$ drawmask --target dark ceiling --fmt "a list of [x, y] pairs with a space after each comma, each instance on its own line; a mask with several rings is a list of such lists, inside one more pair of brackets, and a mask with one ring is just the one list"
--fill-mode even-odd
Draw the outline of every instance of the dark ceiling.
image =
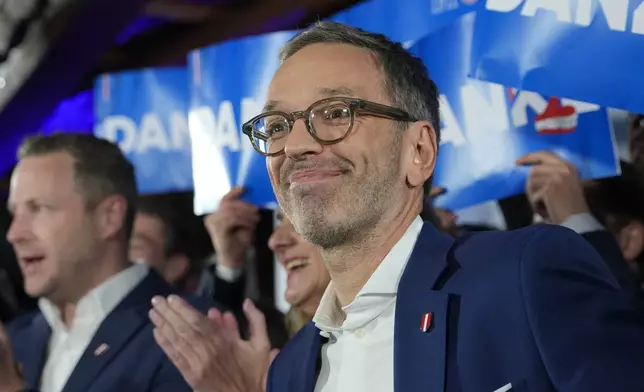
[[[90, 88], [94, 77], [101, 73], [153, 66], [179, 65], [184, 63], [188, 52], [193, 49], [236, 37], [288, 29], [302, 28], [312, 22], [355, 4], [359, 0], [0, 0], [0, 34], [7, 14], [3, 9], [8, 3], [34, 5], [14, 26], [11, 42], [12, 51], [4, 51], [0, 41], [0, 138], [18, 138], [37, 129], [61, 100], [81, 90]], [[0, 144], [0, 154], [13, 152], [3, 151]]]
[[122, 69], [174, 64], [184, 61], [186, 53], [193, 49], [228, 39], [255, 34], [302, 27], [319, 18], [327, 16], [358, 2], [355, 0], [148, 0], [144, 5], [140, 16], [122, 32], [117, 42], [121, 42], [107, 51], [98, 64], [98, 72], [111, 71]]

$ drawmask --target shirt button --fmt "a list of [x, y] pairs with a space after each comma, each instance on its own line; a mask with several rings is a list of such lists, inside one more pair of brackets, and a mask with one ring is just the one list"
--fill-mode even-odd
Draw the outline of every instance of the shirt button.
[[360, 328], [356, 330], [355, 334], [358, 339], [363, 339], [365, 337], [366, 333], [364, 329], [362, 328]]

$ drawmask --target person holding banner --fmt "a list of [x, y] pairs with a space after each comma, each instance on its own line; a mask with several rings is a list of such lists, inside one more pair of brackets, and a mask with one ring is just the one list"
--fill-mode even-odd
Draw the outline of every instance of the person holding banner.
[[[215, 251], [218, 256], [215, 271], [217, 279], [216, 286], [239, 286], [228, 290], [218, 289], [219, 299], [236, 315], [239, 322], [245, 322], [238, 313], [242, 313], [245, 289], [244, 272], [244, 262], [252, 246], [252, 237], [259, 219], [258, 208], [239, 199], [245, 190], [237, 186], [224, 196], [216, 211], [209, 215], [205, 220]], [[274, 252], [277, 259], [288, 275], [285, 296], [286, 301], [292, 306], [285, 318], [288, 329], [289, 336], [294, 335], [300, 327], [311, 319], [317, 308], [320, 299], [329, 281], [329, 277], [317, 249], [297, 235], [289, 221], [283, 218], [282, 212], [277, 212], [277, 225], [268, 242], [269, 248]]]
[[[530, 172], [526, 185], [526, 194], [533, 211], [548, 222], [570, 228], [585, 238], [599, 253], [624, 290], [633, 298], [633, 303], [640, 309], [644, 310], [644, 294], [634, 273], [629, 268], [630, 263], [636, 270], [636, 264], [644, 250], [644, 226], [637, 219], [643, 214], [640, 210], [642, 192], [637, 174], [631, 165], [622, 164], [622, 174], [618, 177], [603, 179], [582, 183], [577, 170], [573, 165], [551, 152], [540, 151], [526, 155], [517, 160], [518, 164], [531, 166]], [[619, 196], [609, 196], [614, 193]]]
[[[332, 279], [310, 324], [303, 328], [272, 362], [266, 387], [269, 392], [296, 391], [322, 392], [339, 391], [560, 391], [564, 392], [639, 391], [644, 383], [644, 316], [636, 311], [596, 251], [580, 236], [568, 229], [552, 225], [539, 225], [509, 232], [491, 231], [454, 239], [420, 220], [424, 185], [434, 172], [440, 137], [439, 94], [422, 61], [383, 36], [336, 23], [321, 22], [293, 38], [281, 51], [282, 64], [270, 83], [265, 110], [242, 126], [257, 151], [267, 157], [268, 173], [281, 208], [303, 238], [318, 247]], [[217, 357], [220, 368], [233, 369], [232, 363], [244, 361], [248, 344], [225, 333], [228, 320], [215, 312], [209, 321], [197, 316], [183, 303], [168, 305], [156, 309], [164, 319], [155, 332], [169, 349], [190, 346], [181, 360], [186, 365]], [[206, 331], [221, 331], [214, 344], [204, 347], [190, 344], [192, 338]], [[248, 391], [261, 389], [242, 389], [222, 378], [210, 391]]]
[[[222, 314], [213, 310], [209, 315], [216, 320], [227, 320], [219, 328], [215, 328], [206, 318], [201, 318], [202, 329], [200, 334], [194, 336], [189, 340], [193, 345], [207, 348], [199, 361], [184, 361], [195, 352], [191, 347], [172, 347], [163, 335], [158, 338], [161, 346], [175, 363], [191, 386], [198, 391], [221, 390], [225, 392], [227, 383], [245, 386], [239, 390], [252, 391], [259, 386], [263, 387], [268, 365], [276, 352], [271, 350], [275, 327], [270, 325], [270, 314], [249, 300], [243, 300], [243, 282], [240, 289], [218, 290], [218, 299], [228, 306], [230, 313]], [[279, 262], [287, 271], [288, 276], [285, 298], [292, 307], [284, 318], [290, 334], [294, 335], [313, 317], [323, 293], [329, 282], [329, 277], [319, 252], [313, 245], [303, 240], [295, 231], [291, 223], [278, 212], [278, 226], [269, 239], [269, 247], [274, 251]], [[233, 188], [222, 200], [217, 210], [205, 220], [221, 265], [217, 265], [214, 272], [223, 275], [218, 277], [217, 285], [240, 285], [240, 282], [225, 282], [231, 273], [242, 274], [243, 262], [250, 247], [252, 235], [255, 229], [257, 208], [239, 199], [244, 190], [240, 188]], [[162, 330], [169, 313], [178, 308], [190, 319], [200, 319], [197, 312], [184, 306], [180, 299], [169, 301], [159, 300], [151, 314], [152, 321]], [[234, 346], [221, 343], [222, 336], [232, 336], [234, 341], [246, 334], [240, 324], [245, 322], [249, 331], [248, 341], [240, 346], [242, 368], [237, 368], [238, 363], [225, 360], [226, 357], [235, 357], [240, 354], [229, 354], [226, 350]], [[243, 319], [236, 312], [238, 302]], [[207, 349], [220, 344], [217, 350]], [[222, 293], [234, 298], [222, 298]]]

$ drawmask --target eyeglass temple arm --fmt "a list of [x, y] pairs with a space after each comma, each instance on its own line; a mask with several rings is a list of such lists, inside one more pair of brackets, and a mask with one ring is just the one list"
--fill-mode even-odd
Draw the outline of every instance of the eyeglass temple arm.
[[404, 111], [399, 109], [375, 103], [368, 102], [362, 101], [357, 101], [361, 104], [355, 106], [354, 109], [358, 112], [362, 112], [366, 114], [388, 118], [399, 121], [405, 121], [414, 122], [418, 120], [416, 119]]

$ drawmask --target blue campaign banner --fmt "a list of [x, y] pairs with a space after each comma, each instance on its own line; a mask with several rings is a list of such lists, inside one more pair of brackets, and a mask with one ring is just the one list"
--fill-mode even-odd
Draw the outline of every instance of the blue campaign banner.
[[474, 80], [467, 77], [470, 49], [476, 14], [472, 12], [436, 33], [421, 40], [409, 50], [423, 59], [441, 92], [442, 138], [435, 176], [435, 184], [447, 188], [447, 193], [436, 200], [438, 206], [454, 210], [491, 200], [499, 199], [523, 192], [529, 168], [515, 165], [516, 159], [529, 152], [548, 150], [554, 152], [573, 163], [579, 170], [583, 179], [611, 176], [620, 173], [612, 131], [606, 110], [595, 104], [543, 96], [533, 92], [512, 90], [499, 85]]
[[94, 95], [96, 123], [95, 135], [117, 142], [135, 168], [140, 194], [153, 194], [193, 190], [193, 183], [191, 166], [192, 160], [190, 137], [188, 125], [188, 111], [189, 93], [187, 68], [174, 68], [146, 69], [138, 71], [101, 75], [97, 80], [94, 87]]
[[189, 55], [189, 66], [191, 74], [190, 129], [193, 146], [193, 172], [195, 188], [195, 213], [201, 215], [216, 209], [223, 195], [234, 186], [240, 185], [246, 188], [243, 200], [264, 208], [275, 208], [277, 204], [268, 175], [265, 158], [257, 153], [247, 137], [241, 133], [242, 124], [262, 112], [268, 85], [279, 64], [279, 50], [296, 32], [278, 32], [264, 35], [242, 38], [194, 51]]
[[640, 55], [644, 46], [644, 0], [487, 0], [484, 7], [477, 16], [469, 75], [478, 79], [550, 95], [564, 96], [605, 106], [624, 109], [634, 112], [644, 112], [644, 79], [641, 75], [644, 64], [644, 58]]
[[482, 5], [483, 1], [475, 0], [405, 0], [404, 4], [399, 0], [369, 0], [334, 15], [328, 19], [351, 25], [369, 31], [384, 34], [394, 41], [410, 45], [417, 40], [445, 26], [464, 14], [477, 9]]

